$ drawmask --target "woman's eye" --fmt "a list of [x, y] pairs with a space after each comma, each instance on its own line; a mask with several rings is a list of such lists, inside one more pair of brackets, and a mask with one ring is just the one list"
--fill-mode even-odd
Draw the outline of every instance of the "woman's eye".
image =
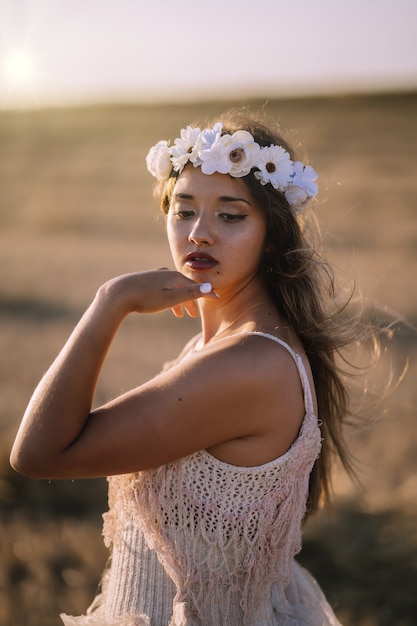
[[173, 213], [176, 216], [181, 219], [188, 219], [194, 216], [194, 211], [190, 210], [180, 209], [182, 210], [174, 210]]
[[246, 214], [239, 214], [221, 213], [220, 216], [223, 221], [228, 222], [235, 222], [242, 221], [246, 218]]

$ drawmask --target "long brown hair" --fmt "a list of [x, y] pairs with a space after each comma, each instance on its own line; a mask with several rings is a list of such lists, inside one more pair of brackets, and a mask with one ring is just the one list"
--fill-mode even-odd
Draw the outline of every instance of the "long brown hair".
[[[261, 185], [252, 172], [241, 179], [247, 186], [260, 207], [264, 209], [267, 219], [267, 233], [264, 256], [259, 271], [263, 276], [276, 308], [300, 339], [309, 359], [314, 379], [318, 405], [319, 421], [322, 433], [322, 451], [314, 466], [310, 479], [307, 515], [316, 511], [321, 504], [327, 505], [331, 502], [332, 468], [337, 457], [350, 475], [355, 476], [354, 465], [345, 440], [344, 425], [353, 417], [347, 382], [347, 370], [343, 368], [342, 349], [360, 340], [375, 338], [375, 329], [363, 319], [360, 312], [347, 313], [350, 297], [341, 302], [336, 290], [332, 269], [322, 256], [317, 238], [318, 230], [312, 231], [313, 220], [308, 223], [301, 215], [297, 215], [282, 192], [274, 189], [270, 184]], [[223, 122], [223, 133], [232, 133], [240, 129], [250, 132], [260, 146], [280, 145], [289, 152], [291, 158], [295, 158], [294, 151], [282, 136], [262, 123], [255, 117], [235, 110], [215, 119]], [[172, 178], [158, 190], [162, 212], [167, 213], [176, 176], [174, 172]]]

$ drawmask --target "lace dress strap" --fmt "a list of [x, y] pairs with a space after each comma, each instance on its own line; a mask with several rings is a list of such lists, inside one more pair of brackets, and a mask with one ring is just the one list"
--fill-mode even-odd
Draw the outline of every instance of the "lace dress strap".
[[297, 367], [303, 389], [304, 397], [304, 404], [306, 413], [314, 413], [314, 409], [313, 396], [308, 376], [301, 355], [296, 352], [284, 341], [271, 334], [258, 331], [251, 331], [239, 333], [231, 336], [243, 336], [252, 335], [264, 337], [274, 341], [286, 349], [292, 357]]

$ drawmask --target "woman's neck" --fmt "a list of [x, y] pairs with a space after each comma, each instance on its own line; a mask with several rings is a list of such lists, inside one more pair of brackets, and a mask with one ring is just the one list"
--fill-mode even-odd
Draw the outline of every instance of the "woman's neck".
[[202, 340], [203, 346], [219, 337], [224, 337], [242, 330], [245, 326], [253, 330], [258, 326], [276, 327], [278, 323], [278, 313], [267, 292], [264, 288], [253, 288], [246, 288], [240, 292], [231, 296], [223, 295], [216, 301], [200, 300], [200, 312], [202, 323]]

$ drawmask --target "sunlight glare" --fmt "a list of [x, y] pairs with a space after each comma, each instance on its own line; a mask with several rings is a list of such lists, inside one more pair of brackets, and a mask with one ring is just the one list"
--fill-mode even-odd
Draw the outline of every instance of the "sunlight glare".
[[33, 84], [36, 73], [35, 65], [31, 56], [26, 51], [15, 51], [9, 53], [4, 59], [2, 64], [3, 74], [6, 81], [10, 86], [19, 87], [26, 87]]
[[2, 94], [3, 106], [21, 107], [32, 106], [37, 102], [37, 93], [40, 86], [41, 73], [37, 63], [37, 55], [24, 48], [14, 48], [6, 51], [0, 58], [0, 91]]

